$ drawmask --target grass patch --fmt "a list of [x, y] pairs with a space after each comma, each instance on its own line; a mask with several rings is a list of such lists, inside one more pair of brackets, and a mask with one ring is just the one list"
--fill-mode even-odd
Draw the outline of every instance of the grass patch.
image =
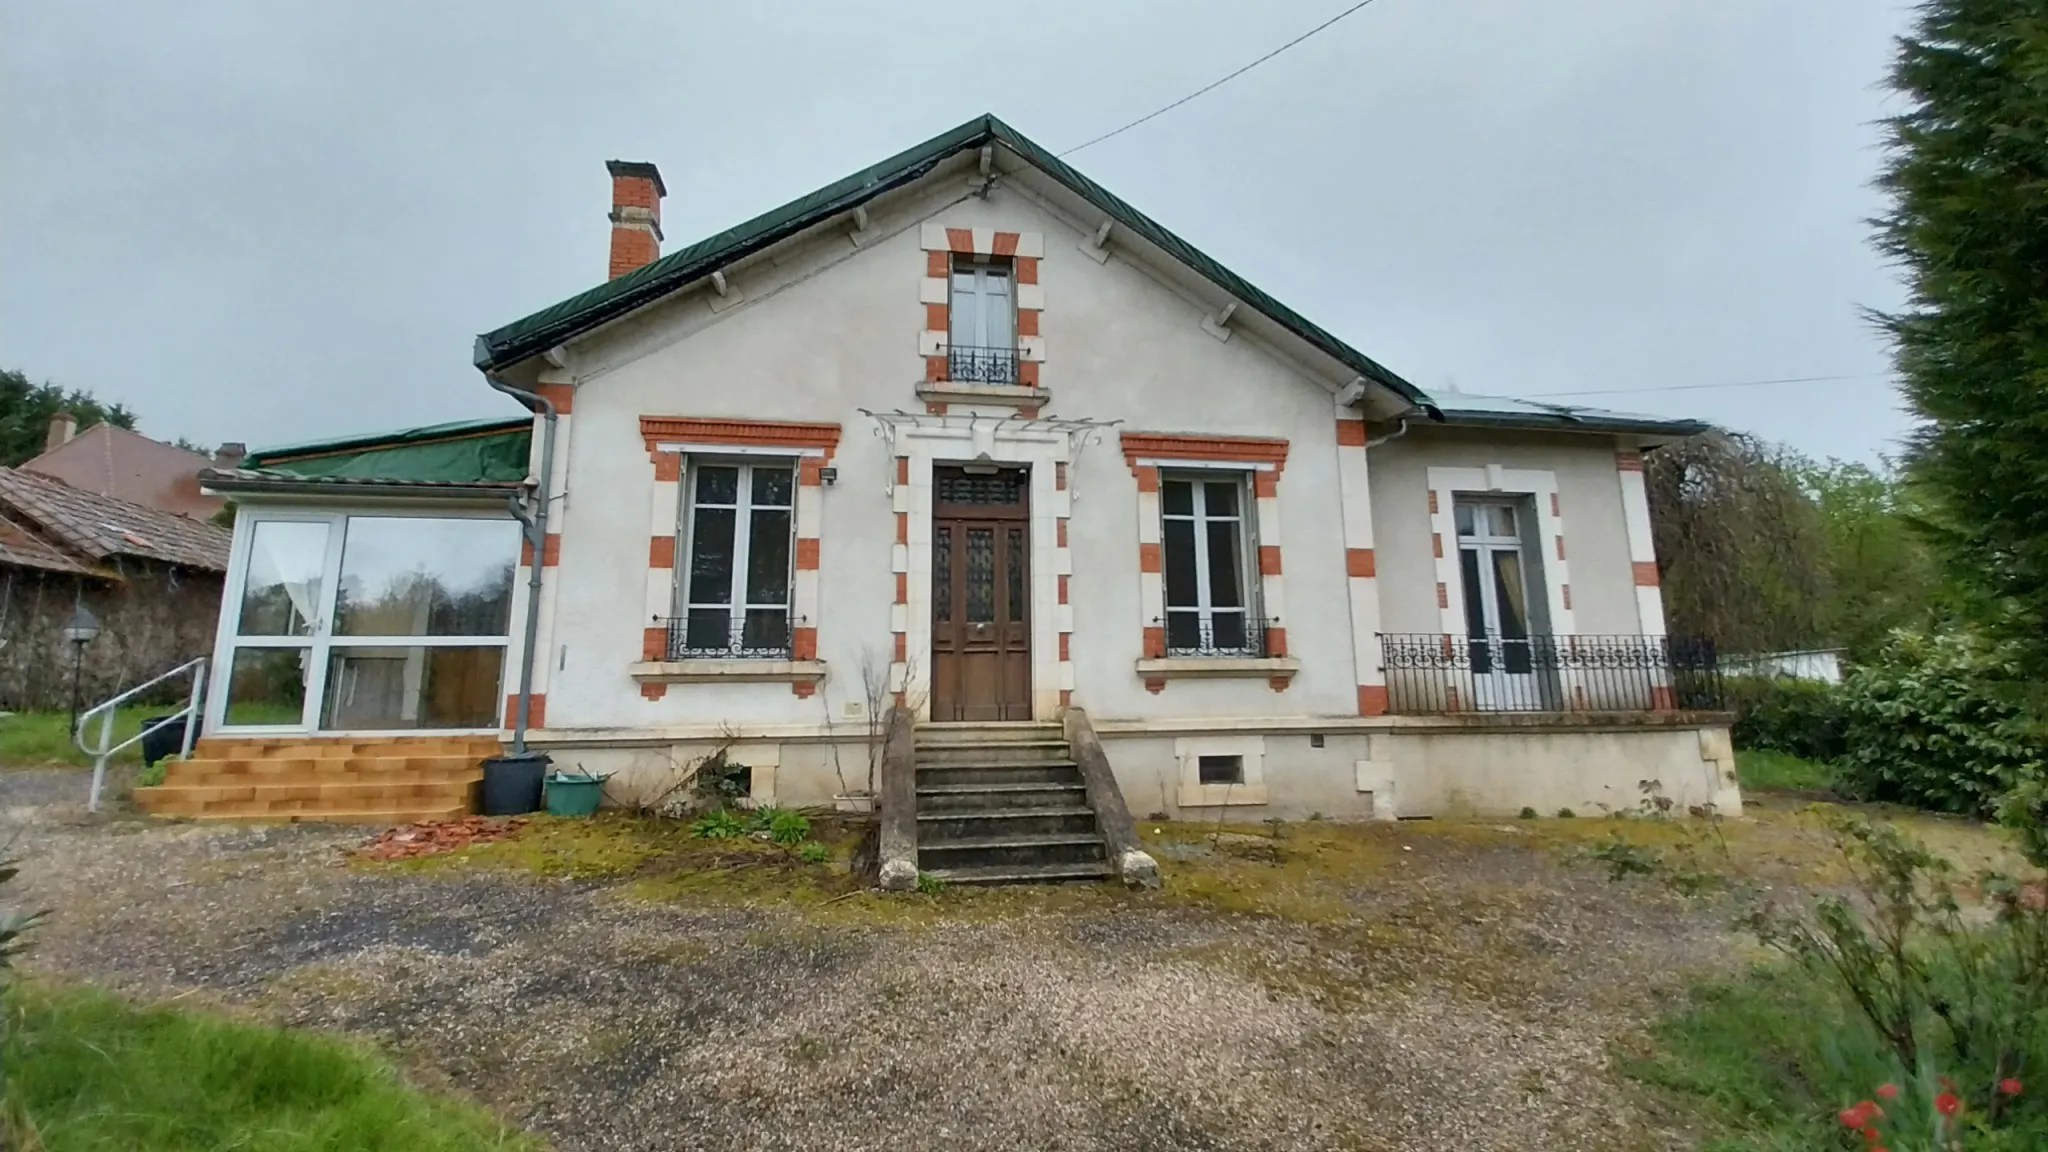
[[[538, 1152], [541, 1147], [468, 1105], [429, 1096], [407, 1086], [390, 1064], [360, 1045], [325, 1036], [236, 1022], [203, 1014], [134, 1006], [101, 992], [22, 987], [8, 996], [12, 1025], [7, 1042], [10, 1113], [26, 1118], [46, 1152], [110, 1152], [145, 1149], [173, 1152], [242, 1148], [279, 1152]], [[36, 1147], [25, 1139], [9, 1146]]]
[[[81, 752], [72, 740], [68, 712], [20, 712], [0, 716], [0, 765], [13, 766], [90, 765], [93, 761]], [[176, 713], [180, 705], [153, 705], [116, 709], [113, 742], [118, 743], [140, 733], [144, 718]], [[140, 763], [140, 744], [115, 755], [110, 763], [127, 764]], [[97, 740], [99, 722], [95, 720], [90, 738]]]
[[[1853, 1146], [1836, 1117], [1839, 1111], [1872, 1096], [1879, 1084], [1900, 1084], [1902, 1094], [1885, 1105], [1887, 1147], [1927, 1147], [1908, 1133], [1931, 1129], [1930, 1099], [1937, 1086], [1907, 1076], [1836, 987], [1794, 966], [1760, 966], [1740, 979], [1704, 983], [1693, 988], [1681, 1006], [1653, 1026], [1647, 1037], [1617, 1045], [1617, 1063], [1625, 1075], [1654, 1089], [1659, 1102], [1703, 1138], [1701, 1152], [1793, 1152]], [[2024, 1094], [1983, 1149], [2048, 1148], [2048, 1113], [2028, 1077]], [[1991, 1095], [1989, 1085], [1964, 1084], [1969, 1109], [1982, 1109]], [[1934, 1071], [1946, 1069], [1967, 1082], [1950, 1052], [1932, 1057]]]
[[1772, 750], [1741, 750], [1736, 753], [1739, 784], [1744, 790], [1771, 791], [1828, 792], [1833, 788], [1833, 772], [1827, 764]]

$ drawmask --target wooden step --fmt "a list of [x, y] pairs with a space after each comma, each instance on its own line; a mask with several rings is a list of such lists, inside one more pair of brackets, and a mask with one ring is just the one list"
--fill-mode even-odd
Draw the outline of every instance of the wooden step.
[[224, 760], [202, 759], [166, 764], [166, 783], [191, 784], [195, 785], [218, 782], [259, 783], [289, 780], [309, 780], [342, 783], [373, 782], [394, 779], [448, 779], [481, 776], [481, 760], [460, 756], [419, 756], [407, 757], [300, 758], [261, 760]]
[[194, 749], [194, 759], [248, 759], [419, 756], [455, 755], [483, 757], [498, 755], [502, 747], [496, 739], [485, 737], [449, 737], [337, 738], [325, 739], [310, 737], [269, 738], [232, 738], [210, 737], [198, 741]]
[[158, 815], [213, 822], [272, 823], [321, 823], [387, 826], [456, 820], [471, 814], [469, 806], [458, 804], [438, 807], [341, 809], [293, 812], [249, 812], [214, 810], [198, 813], [154, 813]]
[[198, 787], [164, 786], [135, 789], [134, 797], [139, 807], [158, 815], [204, 815], [223, 813], [253, 816], [298, 814], [333, 811], [410, 810], [423, 808], [468, 807], [473, 785], [431, 782], [410, 784], [281, 784], [248, 786]]

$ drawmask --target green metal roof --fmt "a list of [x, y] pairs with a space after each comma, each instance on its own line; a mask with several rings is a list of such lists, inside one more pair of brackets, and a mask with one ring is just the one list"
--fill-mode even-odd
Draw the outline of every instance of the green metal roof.
[[530, 416], [457, 422], [257, 450], [244, 459], [241, 471], [282, 478], [347, 480], [437, 484], [518, 483], [527, 477], [532, 423]]
[[1692, 419], [1661, 417], [1574, 405], [1553, 404], [1534, 399], [1489, 396], [1449, 391], [1436, 394], [1435, 403], [1445, 423], [1449, 425], [1514, 429], [1553, 429], [1605, 433], [1625, 433], [1681, 437], [1703, 433], [1711, 425]]
[[916, 181], [951, 156], [995, 142], [1005, 146], [1108, 215], [1114, 222], [1157, 246], [1222, 289], [1364, 377], [1384, 385], [1419, 406], [1431, 403], [1424, 392], [1246, 281], [993, 116], [984, 115], [899, 154], [726, 231], [676, 251], [634, 271], [477, 338], [474, 359], [479, 370], [490, 371], [509, 366], [657, 300], [741, 258], [843, 214], [891, 190]]

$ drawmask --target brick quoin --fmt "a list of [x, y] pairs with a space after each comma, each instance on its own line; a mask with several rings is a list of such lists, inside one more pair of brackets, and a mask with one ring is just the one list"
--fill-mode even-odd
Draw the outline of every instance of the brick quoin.
[[[545, 727], [545, 716], [546, 694], [536, 693], [530, 697], [529, 728], [536, 729]], [[506, 697], [505, 716], [505, 727], [509, 729], [515, 727], [517, 720], [518, 695], [513, 694]]]
[[934, 250], [927, 253], [928, 261], [927, 276], [931, 278], [947, 278], [950, 274], [950, 256], [948, 252]]
[[1014, 262], [1017, 282], [1021, 284], [1037, 284], [1039, 280], [1039, 258], [1017, 257]]
[[1359, 685], [1358, 690], [1358, 711], [1361, 716], [1378, 716], [1387, 714], [1389, 704], [1387, 687], [1380, 685]]
[[993, 237], [992, 254], [996, 256], [1014, 256], [1020, 238], [1018, 233], [1010, 232], [996, 232]]

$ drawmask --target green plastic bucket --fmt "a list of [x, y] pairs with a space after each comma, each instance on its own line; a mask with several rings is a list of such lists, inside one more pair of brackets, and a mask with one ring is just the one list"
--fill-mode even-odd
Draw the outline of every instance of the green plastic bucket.
[[549, 814], [558, 817], [589, 817], [599, 808], [605, 777], [557, 771], [546, 778], [546, 806]]

